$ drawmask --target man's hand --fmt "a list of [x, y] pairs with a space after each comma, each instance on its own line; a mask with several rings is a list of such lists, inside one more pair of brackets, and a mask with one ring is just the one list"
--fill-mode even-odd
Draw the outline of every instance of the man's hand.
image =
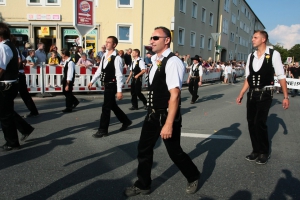
[[199, 81], [198, 84], [199, 88], [202, 84], [202, 81]]
[[282, 103], [283, 107], [285, 110], [289, 108], [289, 99], [284, 99]]
[[126, 84], [130, 83], [129, 82], [128, 78], [126, 81]]
[[123, 96], [122, 92], [117, 92], [117, 98], [118, 100], [122, 100]]
[[239, 95], [236, 99], [236, 102], [239, 106], [241, 104], [243, 97], [243, 95]]
[[188, 85], [190, 81], [190, 80], [188, 77], [187, 82]]
[[160, 134], [162, 139], [168, 139], [172, 137], [173, 125], [171, 124], [165, 124], [162, 129]]
[[138, 79], [139, 76], [137, 75], [133, 77], [136, 79]]
[[91, 90], [93, 84], [91, 83], [88, 84], [88, 89]]
[[67, 84], [65, 87], [65, 91], [69, 91], [69, 86]]

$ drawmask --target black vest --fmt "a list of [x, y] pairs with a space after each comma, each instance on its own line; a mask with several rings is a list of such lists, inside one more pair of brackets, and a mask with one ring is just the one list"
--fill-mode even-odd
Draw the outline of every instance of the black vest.
[[134, 76], [133, 77], [140, 73], [141, 71], [140, 67], [139, 66], [139, 61], [141, 60], [137, 60], [136, 63], [136, 64], [133, 69], [133, 74]]
[[12, 51], [13, 55], [12, 59], [10, 60], [6, 67], [6, 69], [3, 74], [0, 81], [9, 80], [16, 80], [18, 77], [18, 65], [19, 67], [18, 60], [18, 53], [15, 46], [8, 40], [4, 43], [4, 44], [8, 46]]
[[156, 109], [167, 109], [168, 107], [170, 97], [170, 93], [167, 86], [166, 79], [165, 67], [167, 62], [169, 58], [170, 58], [176, 55], [174, 53], [170, 53], [169, 55], [162, 60], [161, 64], [160, 69], [157, 69], [153, 78], [152, 83], [150, 86], [150, 81], [148, 81], [148, 100], [147, 105], [149, 108]]
[[[69, 62], [73, 62], [71, 58], [70, 60], [66, 62], [63, 73], [64, 78], [64, 82], [65, 80], [67, 83], [67, 78], [68, 66]], [[74, 83], [75, 75], [75, 68], [73, 72], [72, 82]]]
[[[197, 67], [193, 70], [194, 65], [193, 63], [192, 70], [192, 76], [199, 76], [199, 68], [200, 64], [199, 62], [196, 66]], [[202, 66], [201, 65], [201, 67], [202, 67]]]
[[[274, 70], [272, 62], [272, 57], [274, 50], [269, 48], [270, 54], [265, 54], [264, 56], [264, 60], [260, 69], [256, 73], [253, 69], [253, 61], [254, 57], [253, 52], [250, 57], [249, 68], [249, 75], [247, 78], [248, 83], [250, 88], [262, 88], [269, 85], [274, 85]], [[268, 56], [270, 58], [265, 58]]]
[[115, 68], [114, 63], [116, 56], [113, 55], [110, 57], [111, 59], [108, 63], [105, 69], [103, 67], [105, 58], [103, 55], [102, 60], [102, 68], [101, 72], [100, 79], [102, 82], [116, 82]]

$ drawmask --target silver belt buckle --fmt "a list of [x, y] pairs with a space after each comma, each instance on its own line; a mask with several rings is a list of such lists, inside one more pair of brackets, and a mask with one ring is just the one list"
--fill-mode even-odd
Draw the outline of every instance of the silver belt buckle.
[[254, 91], [260, 91], [260, 89], [258, 88], [254, 88]]

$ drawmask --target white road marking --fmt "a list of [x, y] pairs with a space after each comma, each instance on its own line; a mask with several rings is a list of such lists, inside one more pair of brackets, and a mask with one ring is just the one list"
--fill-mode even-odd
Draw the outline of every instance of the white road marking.
[[233, 136], [223, 135], [207, 134], [191, 133], [181, 133], [181, 136], [186, 137], [200, 138], [204, 138], [219, 139], [227, 139], [236, 140], [237, 138]]

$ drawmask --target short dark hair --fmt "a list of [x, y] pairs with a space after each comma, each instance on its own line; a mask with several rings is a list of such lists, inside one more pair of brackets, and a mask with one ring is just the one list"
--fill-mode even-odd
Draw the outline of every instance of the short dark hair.
[[138, 55], [139, 57], [140, 55], [140, 50], [138, 49], [133, 49], [133, 51], [135, 51]]
[[169, 29], [165, 27], [161, 26], [158, 27], [157, 27], [153, 30], [157, 30], [160, 29], [165, 33], [166, 37], [169, 37], [170, 39], [170, 41], [169, 46], [172, 40], [171, 33]]
[[266, 44], [268, 41], [268, 33], [266, 31], [262, 30], [256, 30], [255, 29], [254, 34], [256, 33], [260, 33], [266, 40]]
[[10, 28], [9, 30], [8, 25], [2, 22], [0, 22], [0, 37], [2, 37], [4, 39], [10, 39]]
[[66, 49], [62, 49], [61, 52], [61, 54], [66, 56], [70, 57], [70, 51], [69, 51]]
[[118, 45], [118, 39], [114, 36], [109, 36], [106, 38], [111, 38], [112, 39], [114, 44]]

